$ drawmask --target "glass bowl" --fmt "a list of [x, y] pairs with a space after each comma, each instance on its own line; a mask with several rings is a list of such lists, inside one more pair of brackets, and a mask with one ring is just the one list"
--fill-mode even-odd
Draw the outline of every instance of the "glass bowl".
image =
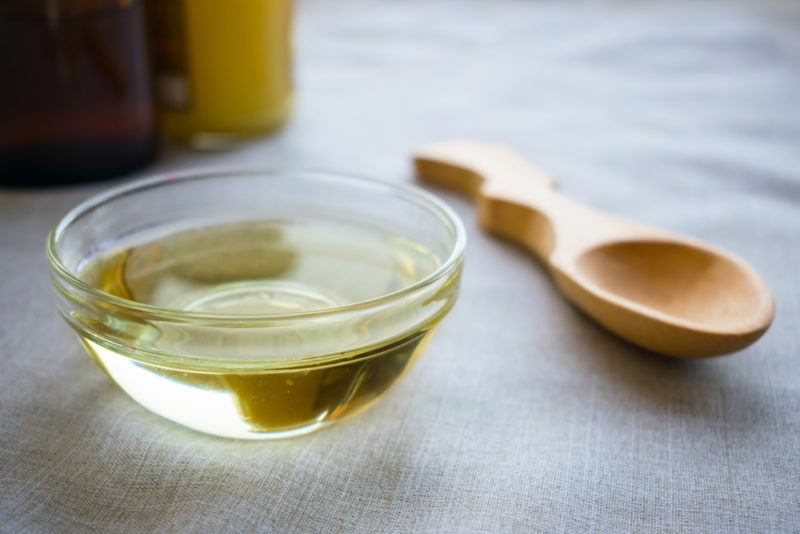
[[157, 414], [202, 432], [234, 438], [261, 439], [287, 437], [310, 432], [359, 412], [385, 393], [414, 363], [437, 325], [456, 301], [466, 235], [456, 215], [435, 197], [417, 188], [343, 174], [255, 170], [168, 174], [135, 182], [87, 200], [68, 213], [51, 232], [47, 250], [59, 311], [78, 335], [88, 352], [118, 385], [135, 400]]

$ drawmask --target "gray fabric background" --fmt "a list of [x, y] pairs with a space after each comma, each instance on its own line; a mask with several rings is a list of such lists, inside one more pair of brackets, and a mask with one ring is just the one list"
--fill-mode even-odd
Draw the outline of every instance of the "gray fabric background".
[[606, 334], [560, 298], [542, 270], [523, 251], [480, 232], [467, 200], [441, 192], [468, 225], [469, 241], [462, 297], [413, 372], [381, 403], [355, 419], [307, 437], [272, 443], [235, 442], [203, 436], [160, 419], [125, 397], [87, 356], [54, 311], [43, 254], [46, 231], [70, 206], [109, 184], [0, 194], [0, 532], [110, 531], [443, 532], [800, 531], [800, 183], [800, 1], [785, 0], [663, 2], [385, 1], [314, 1], [298, 5], [297, 114], [282, 134], [222, 155], [171, 150], [151, 171], [207, 164], [323, 167], [355, 171], [397, 181], [411, 180], [408, 155], [417, 144], [464, 135], [507, 143], [559, 177], [563, 191], [594, 206], [718, 243], [753, 262], [777, 294], [777, 318], [762, 341], [738, 355], [702, 362], [671, 361], [640, 351]]

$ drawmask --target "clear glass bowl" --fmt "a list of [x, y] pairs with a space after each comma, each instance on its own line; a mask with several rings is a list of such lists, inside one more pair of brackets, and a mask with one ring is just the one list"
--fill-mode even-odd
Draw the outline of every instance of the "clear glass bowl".
[[60, 313], [77, 333], [89, 353], [130, 397], [155, 413], [202, 432], [236, 438], [261, 439], [291, 436], [310, 432], [358, 412], [376, 400], [411, 367], [438, 323], [456, 301], [466, 235], [456, 215], [436, 198], [416, 188], [352, 176], [316, 172], [238, 171], [172, 174], [139, 181], [92, 198], [72, 210], [52, 231], [47, 250]]

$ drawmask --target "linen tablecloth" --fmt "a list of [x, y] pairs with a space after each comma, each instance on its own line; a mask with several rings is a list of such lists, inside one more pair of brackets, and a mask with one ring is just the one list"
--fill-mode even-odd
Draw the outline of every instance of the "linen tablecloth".
[[761, 341], [737, 355], [704, 361], [676, 361], [641, 351], [609, 335], [560, 298], [543, 269], [523, 250], [481, 232], [469, 201], [455, 194], [437, 191], [464, 219], [469, 237], [462, 296], [415, 369], [374, 409], [345, 423], [305, 437], [277, 442], [239, 442], [204, 436], [163, 420], [130, 400], [92, 363], [54, 309], [43, 248], [49, 227], [75, 203], [115, 182], [57, 189], [0, 192], [0, 532], [162, 531], [389, 532], [521, 532], [800, 531], [800, 3], [794, 0], [541, 2], [535, 1], [316, 1], [300, 2], [297, 11], [297, 111], [288, 127], [277, 135], [219, 155], [172, 149], [146, 173], [202, 165], [331, 168], [398, 181], [413, 181], [408, 157], [416, 146], [457, 136], [507, 143], [556, 176], [564, 192], [595, 207], [713, 242], [751, 261], [773, 288], [777, 303], [776, 321]]

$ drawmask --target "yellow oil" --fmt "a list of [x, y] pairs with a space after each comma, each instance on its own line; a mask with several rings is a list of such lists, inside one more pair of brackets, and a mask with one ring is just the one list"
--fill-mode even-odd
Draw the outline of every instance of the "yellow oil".
[[292, 93], [291, 54], [290, 40], [292, 7], [292, 0], [239, 0], [232, 2], [216, 0], [159, 0], [150, 4], [151, 47], [154, 51], [155, 87], [159, 102], [161, 127], [168, 137], [190, 141], [200, 147], [216, 148], [241, 138], [267, 132], [279, 126], [289, 115]]
[[[298, 336], [265, 337], [264, 345], [255, 344], [255, 365], [240, 365], [249, 355], [247, 346], [235, 336], [220, 336], [198, 329], [195, 335], [184, 335], [180, 346], [195, 344], [215, 354], [214, 365], [198, 367], [189, 357], [184, 365], [142, 359], [136, 343], [156, 345], [159, 337], [168, 338], [167, 330], [138, 327], [127, 342], [106, 341], [100, 336], [83, 335], [85, 347], [132, 398], [159, 414], [207, 433], [240, 438], [278, 437], [304, 433], [357, 412], [378, 397], [406, 371], [423, 348], [437, 322], [449, 308], [449, 304], [420, 324], [389, 339], [380, 339], [379, 325], [395, 316], [372, 317]], [[288, 221], [235, 223], [179, 232], [93, 258], [81, 272], [81, 279], [111, 295], [168, 309], [200, 312], [249, 319], [254, 316], [291, 314], [318, 311], [375, 299], [404, 288], [435, 271], [442, 260], [422, 245], [377, 229], [345, 222], [317, 221], [292, 222]], [[348, 349], [325, 354], [319, 347], [340, 347], [349, 337], [366, 341]], [[273, 348], [278, 358], [263, 360], [264, 352], [272, 353]], [[411, 309], [398, 312], [409, 316]]]

